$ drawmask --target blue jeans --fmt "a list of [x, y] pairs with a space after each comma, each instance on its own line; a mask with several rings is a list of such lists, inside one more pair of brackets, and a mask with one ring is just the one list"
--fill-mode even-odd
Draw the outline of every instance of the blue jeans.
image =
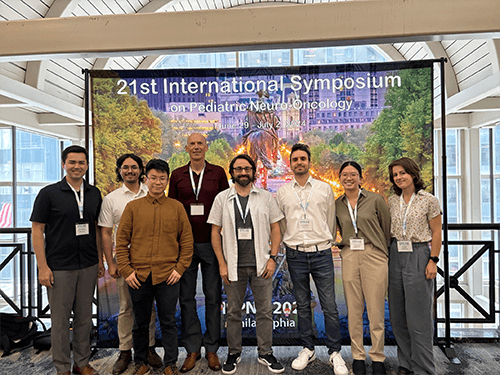
[[286, 246], [286, 253], [289, 270], [293, 284], [293, 289], [297, 304], [299, 334], [304, 347], [314, 351], [314, 337], [312, 325], [311, 293], [310, 282], [310, 274], [315, 283], [325, 320], [326, 342], [329, 354], [335, 351], [340, 352], [341, 348], [341, 336], [339, 326], [339, 318], [337, 306], [335, 300], [334, 277], [334, 268], [331, 249], [324, 250], [316, 252], [303, 252]]

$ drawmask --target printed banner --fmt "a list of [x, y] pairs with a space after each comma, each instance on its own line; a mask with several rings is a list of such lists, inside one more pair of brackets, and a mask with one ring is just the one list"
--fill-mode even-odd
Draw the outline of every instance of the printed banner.
[[[257, 185], [275, 193], [279, 187], [292, 179], [289, 160], [291, 146], [300, 141], [311, 146], [311, 175], [330, 184], [336, 197], [343, 193], [338, 177], [339, 166], [346, 160], [355, 160], [363, 166], [363, 187], [388, 197], [390, 193], [388, 166], [392, 160], [405, 156], [412, 158], [421, 166], [423, 179], [432, 193], [433, 177], [433, 67], [430, 61], [417, 62], [324, 66], [311, 66], [287, 68], [115, 71], [91, 71], [91, 82], [93, 121], [93, 137], [96, 185], [104, 195], [121, 186], [116, 182], [115, 161], [123, 153], [135, 153], [146, 161], [156, 156], [168, 160], [171, 171], [188, 163], [190, 157], [184, 150], [187, 137], [194, 132], [205, 134], [209, 148], [205, 158], [210, 162], [222, 166], [228, 175], [229, 162], [236, 154], [247, 153], [257, 162]], [[295, 299], [284, 253], [282, 248], [273, 281], [274, 344], [295, 345], [299, 343]], [[118, 346], [117, 325], [119, 302], [115, 281], [107, 275], [99, 283], [99, 346]], [[335, 253], [335, 289], [343, 339], [348, 342], [347, 315], [341, 278], [341, 260]], [[244, 344], [255, 344], [255, 307], [249, 286], [243, 309], [243, 330]], [[311, 282], [311, 305], [314, 311], [315, 334], [320, 344], [325, 338], [324, 320], [315, 288]], [[198, 314], [204, 331], [204, 296], [199, 272], [197, 294]], [[223, 293], [221, 336], [225, 338], [226, 297]], [[386, 308], [386, 339], [393, 339]], [[369, 338], [369, 330], [365, 312], [365, 333]], [[180, 338], [180, 311], [177, 315]]]

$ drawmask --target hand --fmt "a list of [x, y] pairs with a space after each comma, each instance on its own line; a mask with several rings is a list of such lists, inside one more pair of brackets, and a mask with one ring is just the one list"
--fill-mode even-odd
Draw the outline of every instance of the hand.
[[426, 267], [425, 272], [426, 279], [433, 279], [436, 277], [437, 273], [437, 265], [434, 261], [430, 260], [429, 261]]
[[39, 268], [39, 281], [42, 286], [51, 287], [53, 287], [54, 279], [53, 273], [52, 273], [51, 269], [47, 266], [43, 268]]
[[268, 259], [266, 266], [266, 268], [262, 275], [263, 278], [268, 279], [272, 277], [274, 273], [276, 265], [276, 263], [274, 260], [270, 259]]
[[136, 277], [136, 275], [135, 271], [130, 275], [129, 275], [125, 280], [130, 287], [134, 289], [139, 289], [139, 288], [141, 285], [139, 281]]
[[105, 274], [105, 269], [104, 264], [102, 259], [99, 260], [98, 271], [98, 278], [102, 278]]
[[229, 284], [231, 283], [228, 277], [228, 270], [227, 265], [224, 261], [224, 263], [219, 265], [219, 269], [220, 275], [222, 279], [225, 284]]
[[168, 286], [169, 285], [172, 285], [176, 283], [180, 280], [181, 277], [179, 273], [174, 269], [169, 277], [166, 282]]
[[120, 274], [117, 267], [116, 263], [114, 261], [108, 264], [108, 273], [111, 277], [116, 279], [117, 278], [121, 275]]

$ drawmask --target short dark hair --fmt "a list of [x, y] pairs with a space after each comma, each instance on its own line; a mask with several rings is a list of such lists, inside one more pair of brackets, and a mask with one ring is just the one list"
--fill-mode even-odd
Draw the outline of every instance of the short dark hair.
[[162, 172], [166, 172], [168, 177], [169, 175], [169, 167], [168, 163], [164, 160], [156, 158], [155, 159], [151, 159], [147, 164], [145, 168], [145, 172], [146, 176], [149, 172], [149, 171], [153, 169]]
[[292, 147], [290, 155], [290, 162], [292, 157], [293, 152], [298, 151], [303, 151], [307, 153], [308, 157], [308, 161], [312, 160], [311, 159], [311, 153], [310, 148], [307, 144], [303, 143], [297, 143], [292, 146]]
[[69, 153], [83, 153], [85, 156], [87, 163], [89, 162], [88, 153], [86, 149], [80, 146], [77, 145], [73, 145], [68, 147], [63, 150], [61, 155], [62, 161], [64, 164], [66, 161], [67, 157]]
[[418, 192], [420, 190], [425, 189], [425, 185], [420, 173], [420, 169], [417, 164], [414, 160], [407, 157], [403, 157], [392, 162], [389, 166], [389, 174], [390, 182], [393, 184], [392, 189], [396, 195], [400, 196], [402, 194], [402, 190], [395, 184], [393, 176], [393, 166], [400, 166], [404, 168], [405, 172], [412, 176], [415, 187], [415, 192]]
[[116, 162], [116, 170], [115, 168], [116, 176], [116, 181], [122, 183], [123, 179], [121, 175], [120, 170], [125, 160], [129, 158], [133, 159], [138, 165], [138, 166], [140, 170], [139, 180], [140, 182], [144, 182], [145, 176], [144, 167], [142, 159], [138, 156], [134, 154], [128, 153], [119, 157]]
[[251, 166], [254, 173], [252, 182], [256, 181], [256, 164], [254, 160], [247, 154], [239, 154], [231, 160], [229, 167], [229, 173], [231, 174], [233, 183], [235, 182], [233, 174], [235, 162], [239, 159], [243, 159], [247, 161], [248, 161]]
[[347, 166], [351, 166], [355, 168], [358, 172], [361, 179], [362, 177], [362, 169], [360, 165], [357, 162], [353, 161], [345, 161], [341, 166], [339, 172], [339, 176], [340, 176], [342, 172]]

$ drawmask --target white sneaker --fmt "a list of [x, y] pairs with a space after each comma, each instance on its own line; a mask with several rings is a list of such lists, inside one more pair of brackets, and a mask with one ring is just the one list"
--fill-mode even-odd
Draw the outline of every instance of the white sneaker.
[[294, 370], [298, 370], [298, 371], [302, 370], [311, 362], [316, 358], [314, 349], [312, 351], [307, 348], [303, 348], [299, 353], [297, 358], [293, 361], [291, 366]]
[[345, 365], [345, 363], [341, 356], [340, 352], [333, 352], [330, 356], [329, 361], [333, 368], [335, 375], [348, 375], [348, 371]]

